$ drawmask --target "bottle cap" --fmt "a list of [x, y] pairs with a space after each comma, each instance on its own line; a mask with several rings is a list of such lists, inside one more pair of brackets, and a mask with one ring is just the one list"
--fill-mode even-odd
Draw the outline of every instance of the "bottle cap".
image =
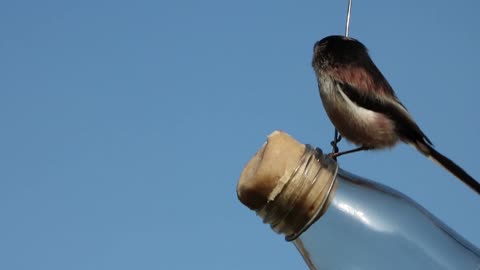
[[275, 131], [268, 136], [267, 140], [247, 164], [241, 174], [237, 187], [237, 194], [240, 201], [256, 213], [278, 233], [284, 234], [289, 241], [296, 238], [324, 213], [328, 205], [331, 192], [335, 187], [335, 178], [338, 168], [337, 163], [332, 159], [323, 155], [319, 149], [314, 149], [310, 146], [301, 144], [283, 131]]

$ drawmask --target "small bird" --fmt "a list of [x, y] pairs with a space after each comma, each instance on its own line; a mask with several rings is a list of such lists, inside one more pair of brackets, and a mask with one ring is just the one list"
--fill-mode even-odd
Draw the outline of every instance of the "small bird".
[[401, 141], [414, 147], [423, 154], [439, 164], [475, 191], [480, 194], [480, 184], [460, 167], [448, 158], [438, 152], [433, 148], [433, 144], [412, 118], [406, 108], [398, 99], [393, 89], [369, 56], [367, 48], [360, 41], [344, 36], [328, 36], [315, 43], [312, 64], [317, 78], [321, 99], [327, 114], [340, 135], [360, 147], [349, 151], [332, 153], [332, 157], [363, 150], [369, 150], [389, 148]]

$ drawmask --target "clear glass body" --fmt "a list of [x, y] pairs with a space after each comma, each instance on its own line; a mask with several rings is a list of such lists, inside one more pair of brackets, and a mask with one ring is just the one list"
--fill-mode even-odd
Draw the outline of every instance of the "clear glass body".
[[335, 191], [332, 191], [331, 201], [326, 212], [294, 242], [300, 252], [311, 269], [329, 270], [334, 269], [353, 269], [357, 270], [366, 269], [370, 270], [375, 269], [421, 269], [425, 270], [462, 269], [480, 270], [480, 251], [474, 246], [457, 234], [419, 205], [404, 195], [388, 187], [369, 181], [339, 170]]

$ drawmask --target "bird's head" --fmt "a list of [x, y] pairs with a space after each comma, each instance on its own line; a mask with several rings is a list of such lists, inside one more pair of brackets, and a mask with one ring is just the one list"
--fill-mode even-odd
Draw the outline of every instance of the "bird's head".
[[324, 69], [329, 68], [335, 65], [355, 64], [360, 63], [365, 59], [365, 57], [369, 58], [367, 48], [362, 43], [355, 39], [348, 37], [336, 35], [328, 36], [315, 43], [313, 52], [312, 66], [317, 73]]

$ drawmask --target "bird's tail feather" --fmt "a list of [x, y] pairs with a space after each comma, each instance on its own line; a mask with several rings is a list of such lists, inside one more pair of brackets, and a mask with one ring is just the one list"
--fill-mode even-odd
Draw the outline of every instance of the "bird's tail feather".
[[426, 156], [443, 167], [444, 168], [472, 189], [480, 195], [480, 183], [472, 177], [464, 170], [450, 159], [441, 154], [428, 144], [424, 142], [418, 142], [413, 146], [415, 147]]

